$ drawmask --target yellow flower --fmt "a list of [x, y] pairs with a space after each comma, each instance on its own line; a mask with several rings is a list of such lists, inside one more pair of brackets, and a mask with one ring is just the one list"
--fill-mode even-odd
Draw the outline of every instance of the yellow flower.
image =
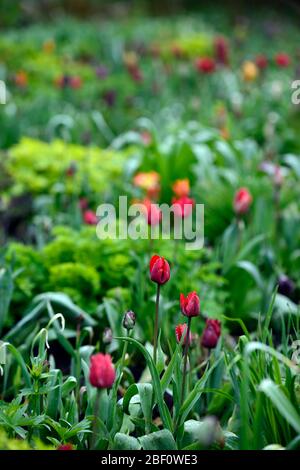
[[255, 63], [254, 63], [250, 61], [247, 61], [243, 63], [242, 70], [243, 79], [246, 81], [254, 81], [257, 77], [259, 73], [258, 69]]

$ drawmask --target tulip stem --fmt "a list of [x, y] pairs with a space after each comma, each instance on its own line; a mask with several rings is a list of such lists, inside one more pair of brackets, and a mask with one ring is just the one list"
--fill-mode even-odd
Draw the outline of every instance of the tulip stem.
[[157, 345], [158, 335], [159, 315], [159, 308], [160, 288], [160, 284], [157, 284], [156, 303], [155, 317], [154, 330], [154, 338], [153, 357], [154, 362], [156, 365], [157, 359]]
[[97, 389], [96, 394], [94, 408], [94, 416], [92, 434], [91, 449], [94, 449], [97, 443], [97, 437], [98, 423], [98, 419], [100, 404], [100, 398], [101, 390], [99, 389]]
[[186, 380], [187, 364], [188, 352], [189, 346], [189, 342], [191, 325], [191, 321], [192, 317], [188, 317], [188, 321], [186, 334], [185, 338], [186, 338], [185, 342], [184, 353], [184, 357], [183, 376], [181, 394], [181, 407], [182, 405], [184, 400], [185, 390]]

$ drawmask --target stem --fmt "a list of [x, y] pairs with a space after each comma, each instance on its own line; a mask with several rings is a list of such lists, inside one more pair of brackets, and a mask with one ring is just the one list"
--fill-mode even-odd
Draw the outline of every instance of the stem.
[[156, 303], [155, 319], [154, 330], [154, 341], [153, 358], [155, 365], [157, 361], [157, 344], [158, 334], [159, 314], [159, 306], [160, 288], [160, 284], [157, 284]]
[[94, 449], [96, 445], [97, 441], [97, 433], [98, 425], [97, 421], [99, 413], [100, 397], [101, 389], [97, 389], [94, 407], [94, 417], [92, 433], [91, 448], [92, 449]]
[[189, 344], [190, 331], [191, 325], [191, 321], [192, 317], [188, 317], [188, 322], [186, 334], [185, 339], [184, 358], [183, 377], [182, 383], [181, 398], [181, 402], [180, 400], [181, 406], [182, 406], [184, 399], [185, 390], [186, 378], [187, 363]]

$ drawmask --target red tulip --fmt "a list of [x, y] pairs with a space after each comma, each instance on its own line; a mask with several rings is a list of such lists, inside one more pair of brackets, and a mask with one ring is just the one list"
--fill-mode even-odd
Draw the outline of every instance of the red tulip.
[[248, 211], [253, 199], [248, 189], [246, 188], [240, 188], [236, 193], [234, 197], [234, 202], [233, 204], [235, 213], [238, 215], [242, 215], [244, 214]]
[[152, 281], [158, 283], [156, 284], [162, 285], [166, 283], [170, 278], [170, 267], [168, 262], [164, 258], [157, 255], [153, 255], [150, 261], [150, 277]]
[[207, 319], [206, 321], [206, 325], [202, 335], [201, 341], [201, 345], [206, 348], [210, 349], [215, 348], [218, 342], [218, 340], [221, 334], [221, 323], [217, 320], [211, 319]]
[[200, 301], [199, 297], [194, 290], [193, 292], [189, 293], [186, 297], [181, 292], [180, 297], [180, 305], [183, 315], [190, 317], [198, 316], [200, 313]]
[[99, 353], [92, 356], [90, 360], [90, 371], [89, 380], [92, 386], [99, 388], [111, 388], [115, 380], [115, 371], [111, 356], [108, 354]]
[[[176, 326], [175, 331], [176, 339], [179, 344], [181, 340], [183, 333], [185, 336], [183, 343], [184, 342], [185, 345], [187, 341], [187, 324], [180, 324]], [[192, 338], [192, 336], [190, 332], [188, 341], [189, 345], [190, 345]]]
[[278, 53], [275, 57], [275, 61], [278, 66], [283, 67], [287, 67], [289, 66], [291, 61], [289, 55], [285, 53]]
[[184, 196], [178, 199], [173, 198], [172, 200], [172, 204], [174, 207], [174, 213], [175, 217], [177, 217], [184, 218], [189, 216], [192, 212], [193, 207], [194, 203], [194, 200], [186, 196]]
[[255, 60], [255, 62], [256, 64], [259, 69], [264, 69], [266, 68], [268, 64], [268, 60], [266, 56], [262, 54], [258, 54]]
[[148, 225], [157, 225], [160, 223], [161, 217], [161, 212], [157, 204], [153, 203], [150, 199], [147, 198], [142, 201], [142, 203], [145, 215]]
[[65, 451], [69, 451], [74, 450], [74, 446], [70, 443], [66, 443], [68, 444], [63, 444], [58, 446], [56, 450]]
[[229, 61], [228, 52], [229, 54], [228, 44], [225, 38], [220, 36], [216, 38], [214, 43], [215, 55], [216, 60], [221, 64], [226, 65], [228, 65]]
[[195, 64], [198, 71], [204, 73], [208, 74], [214, 72], [215, 70], [216, 65], [214, 60], [212, 58], [208, 57], [202, 57], [204, 58], [199, 58], [197, 59]]
[[83, 214], [83, 217], [85, 224], [92, 225], [97, 225], [98, 221], [98, 219], [95, 212], [91, 210], [85, 210]]

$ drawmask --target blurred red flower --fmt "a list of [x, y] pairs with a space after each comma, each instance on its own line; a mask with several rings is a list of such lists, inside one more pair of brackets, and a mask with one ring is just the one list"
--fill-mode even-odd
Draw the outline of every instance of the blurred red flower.
[[236, 193], [234, 197], [234, 203], [233, 203], [235, 214], [240, 215], [245, 214], [249, 209], [253, 199], [252, 196], [247, 188], [240, 188]]
[[89, 380], [92, 386], [99, 388], [111, 388], [115, 380], [115, 369], [112, 360], [111, 355], [99, 353], [92, 356], [90, 360], [90, 369]]
[[215, 348], [218, 342], [218, 340], [221, 334], [221, 323], [217, 320], [211, 319], [207, 319], [206, 321], [206, 325], [202, 335], [201, 341], [201, 345], [206, 348], [210, 349]]

